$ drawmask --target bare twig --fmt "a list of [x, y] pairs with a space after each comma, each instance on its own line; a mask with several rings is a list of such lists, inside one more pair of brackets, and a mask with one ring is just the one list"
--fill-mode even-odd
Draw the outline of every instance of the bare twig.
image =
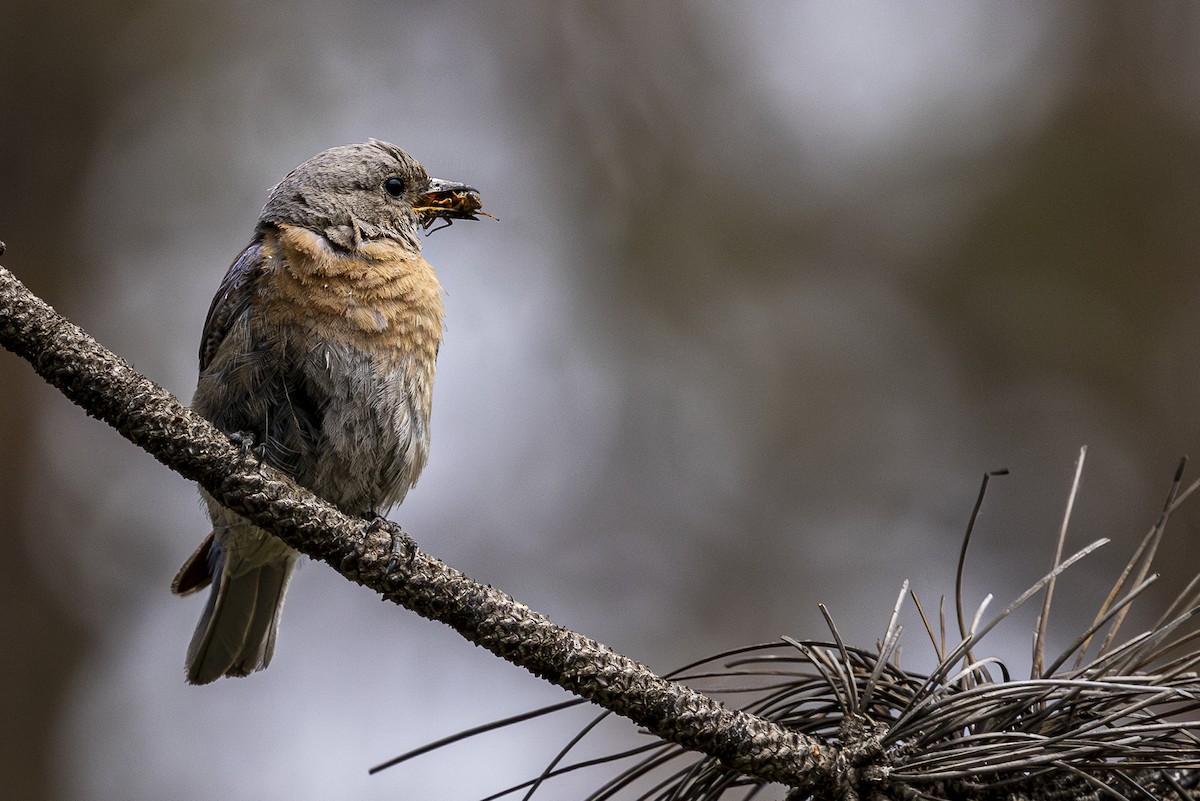
[[[1042, 608], [1038, 616], [1034, 639], [1031, 678], [1041, 677], [1044, 663], [1045, 640], [1057, 577], [1052, 577], [1046, 585]], [[1087, 451], [1086, 445], [1080, 450], [1071, 487], [1055, 547], [1054, 564], [1058, 565], [1062, 558], [1068, 529], [1078, 492]]]
[[[930, 675], [905, 672], [899, 665], [899, 600], [875, 652], [848, 645], [825, 608], [820, 607], [833, 641], [815, 642], [783, 637], [781, 646], [751, 645], [729, 661], [730, 651], [684, 668], [683, 680], [706, 679], [706, 692], [739, 704], [745, 710], [839, 745], [848, 767], [836, 788], [844, 799], [1020, 799], [1038, 801], [1097, 798], [1195, 801], [1200, 780], [1200, 633], [1193, 583], [1150, 630], [1102, 651], [1090, 661], [1060, 673], [1065, 663], [1103, 628], [1123, 616], [1155, 578], [1149, 572], [1166, 514], [1141, 544], [1093, 622], [1050, 665], [1038, 668], [1029, 680], [1014, 680], [1000, 658], [973, 656], [983, 639], [1023, 604], [1052, 587], [1072, 565], [1107, 542], [1102, 539], [1064, 560], [1062, 544], [1080, 479], [1077, 468], [1050, 571], [988, 623], [983, 622], [986, 599], [969, 623], [963, 611], [961, 583], [957, 592], [962, 641], [949, 649], [918, 603], [918, 613], [940, 659]], [[621, 793], [638, 801], [718, 801], [753, 798], [764, 786], [673, 746], [629, 748], [609, 755], [609, 763], [641, 757], [588, 796], [589, 801], [608, 801]], [[519, 785], [532, 791], [563, 772], [606, 763], [602, 757], [557, 768], [561, 755], [538, 779]], [[1175, 508], [1182, 475], [1177, 471], [1165, 510]], [[1045, 605], [1038, 628], [1043, 642], [1052, 607]], [[570, 749], [590, 730], [586, 728], [571, 742]], [[1038, 663], [1045, 659], [1044, 647], [1036, 649]], [[732, 688], [716, 680], [734, 679]], [[990, 677], [994, 666], [1002, 678]]]
[[222, 504], [280, 537], [290, 546], [333, 567], [344, 576], [425, 617], [448, 624], [468, 640], [683, 747], [704, 752], [737, 772], [810, 790], [832, 784], [838, 772], [838, 749], [748, 712], [728, 709], [685, 685], [660, 678], [644, 666], [595, 641], [557, 625], [499, 590], [480, 584], [424, 552], [396, 524], [353, 519], [292, 482], [286, 474], [262, 464], [173, 397], [32, 294], [7, 270], [0, 266], [0, 344], [30, 362], [40, 375], [89, 414], [101, 419], [170, 468], [201, 485]]
[[[957, 619], [960, 636], [964, 641], [968, 637], [963, 602], [963, 587], [966, 558], [972, 536], [986, 496], [989, 482], [992, 477], [1007, 475], [1008, 469], [1002, 469], [985, 473], [960, 547], [955, 580], [955, 599]], [[968, 650], [966, 659], [971, 660], [972, 656]]]

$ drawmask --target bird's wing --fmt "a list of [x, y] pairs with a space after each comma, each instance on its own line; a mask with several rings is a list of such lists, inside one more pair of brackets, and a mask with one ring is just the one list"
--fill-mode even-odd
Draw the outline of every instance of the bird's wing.
[[233, 323], [248, 307], [252, 294], [249, 290], [250, 286], [263, 272], [263, 247], [261, 239], [256, 238], [236, 259], [226, 273], [211, 304], [204, 324], [199, 353], [200, 371], [205, 369], [220, 346]]
[[308, 353], [288, 348], [283, 340], [265, 329], [261, 311], [250, 309], [254, 298], [261, 293], [272, 264], [273, 233], [263, 231], [236, 259], [224, 277], [214, 297], [205, 322], [200, 347], [200, 376], [192, 407], [226, 434], [246, 434], [267, 463], [288, 473], [299, 482], [311, 481], [317, 462], [316, 450], [322, 440], [322, 421], [327, 398], [311, 380], [306, 370]]

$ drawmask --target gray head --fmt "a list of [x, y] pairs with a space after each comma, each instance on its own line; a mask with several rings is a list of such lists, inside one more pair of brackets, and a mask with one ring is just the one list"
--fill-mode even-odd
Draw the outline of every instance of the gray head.
[[324, 236], [337, 247], [351, 251], [364, 240], [389, 239], [401, 241], [419, 251], [418, 227], [427, 227], [435, 217], [464, 217], [446, 198], [472, 196], [478, 206], [478, 193], [466, 185], [431, 179], [420, 163], [395, 145], [373, 139], [366, 143], [335, 147], [319, 153], [292, 170], [272, 191], [260, 217], [260, 225], [286, 224], [306, 228]]

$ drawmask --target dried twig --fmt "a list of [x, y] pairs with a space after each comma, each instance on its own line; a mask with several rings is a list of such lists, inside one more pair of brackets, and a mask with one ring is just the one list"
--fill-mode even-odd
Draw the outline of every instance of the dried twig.
[[[1063, 560], [1069, 501], [1050, 572], [984, 625], [979, 611], [969, 626], [961, 609], [962, 581], [955, 582], [962, 640], [951, 649], [939, 642], [923, 610], [918, 612], [940, 661], [928, 676], [902, 670], [898, 664], [899, 602], [893, 609], [879, 647], [872, 652], [847, 645], [823, 606], [832, 641], [785, 640], [720, 654], [671, 674], [751, 712], [840, 747], [848, 767], [837, 789], [849, 798], [944, 799], [1194, 799], [1200, 796], [1200, 714], [1200, 631], [1192, 623], [1200, 615], [1194, 585], [1185, 590], [1155, 627], [1117, 646], [1107, 645], [1090, 663], [1059, 671], [1102, 627], [1119, 621], [1154, 578], [1146, 573], [1168, 514], [1177, 506], [1181, 476], [1177, 471], [1162, 517], [1141, 544], [1093, 621], [1066, 651], [1028, 680], [1013, 680], [999, 659], [973, 657], [983, 638], [1034, 596], [1047, 593], [1069, 567], [1107, 541], [1101, 540]], [[695, 801], [756, 796], [766, 785], [671, 745], [656, 743], [566, 765], [566, 757], [597, 721], [592, 722], [560, 752], [542, 776], [489, 798], [528, 788], [527, 798], [550, 778], [588, 767], [636, 759], [586, 798], [601, 801], [621, 795], [641, 801]], [[1043, 643], [1051, 609], [1046, 603], [1039, 619], [1039, 637]], [[982, 498], [982, 491], [964, 539], [970, 538]], [[1002, 680], [993, 680], [983, 666], [998, 666]], [[1081, 479], [1077, 470], [1072, 486], [1072, 502]]]
[[273, 533], [298, 550], [327, 563], [348, 578], [429, 619], [446, 623], [472, 642], [683, 747], [701, 751], [736, 772], [807, 788], [830, 786], [839, 770], [837, 749], [748, 712], [728, 709], [682, 684], [662, 679], [644, 666], [595, 641], [557, 625], [499, 590], [480, 584], [425, 553], [395, 523], [353, 519], [292, 482], [285, 474], [261, 463], [173, 397], [34, 296], [8, 271], [0, 266], [0, 344], [30, 362], [38, 373], [91, 415], [101, 419], [170, 468], [203, 486], [217, 501]]

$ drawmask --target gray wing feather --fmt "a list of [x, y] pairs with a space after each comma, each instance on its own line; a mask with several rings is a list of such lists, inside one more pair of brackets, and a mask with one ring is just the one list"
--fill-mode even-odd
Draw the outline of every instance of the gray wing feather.
[[247, 310], [252, 295], [250, 286], [263, 274], [262, 241], [257, 237], [235, 260], [226, 273], [211, 304], [204, 324], [199, 353], [200, 371], [207, 367], [235, 320]]

